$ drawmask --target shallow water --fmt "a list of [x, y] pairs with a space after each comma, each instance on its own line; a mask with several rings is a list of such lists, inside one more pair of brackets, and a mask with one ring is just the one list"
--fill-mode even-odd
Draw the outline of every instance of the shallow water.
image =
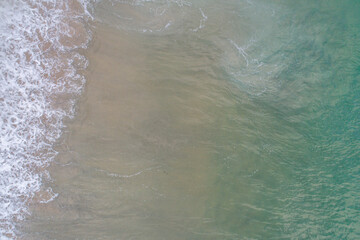
[[359, 157], [360, 141], [359, 124], [360, 32], [359, 3], [354, 1], [237, 1], [102, 1], [94, 2], [93, 40], [84, 54], [90, 63], [86, 73], [87, 85], [79, 103], [75, 120], [71, 121], [56, 147], [59, 154], [49, 169], [51, 179], [42, 183], [59, 195], [53, 201], [45, 204], [34, 201], [30, 206], [32, 214], [21, 228], [25, 239], [354, 239], [360, 238], [359, 175]]

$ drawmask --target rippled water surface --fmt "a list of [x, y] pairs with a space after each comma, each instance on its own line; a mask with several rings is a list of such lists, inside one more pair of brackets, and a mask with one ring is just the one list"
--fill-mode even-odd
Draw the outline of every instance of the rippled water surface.
[[51, 177], [42, 184], [50, 188], [59, 195], [49, 203], [31, 203], [30, 208], [32, 214], [20, 229], [25, 239], [247, 239], [360, 239], [360, 158], [360, 121], [360, 3], [356, 1], [281, 1], [155, 0], [101, 1], [91, 3], [94, 19], [89, 22], [93, 37], [90, 46], [82, 52], [90, 63], [86, 71], [86, 89], [79, 102], [75, 120], [69, 121], [66, 130], [55, 148], [59, 153], [49, 169]]

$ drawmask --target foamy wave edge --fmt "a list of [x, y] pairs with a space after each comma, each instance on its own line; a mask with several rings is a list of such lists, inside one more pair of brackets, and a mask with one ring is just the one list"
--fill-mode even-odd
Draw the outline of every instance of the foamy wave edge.
[[42, 180], [49, 175], [46, 168], [56, 155], [53, 145], [61, 135], [64, 126], [63, 122], [65, 118], [74, 117], [74, 105], [85, 84], [85, 78], [81, 73], [88, 65], [87, 59], [76, 50], [86, 48], [91, 38], [91, 33], [87, 24], [92, 18], [89, 11], [91, 3], [86, 0], [69, 0], [63, 1], [41, 0], [8, 0], [0, 2], [0, 138], [0, 239], [15, 239], [20, 233], [15, 226], [29, 214], [28, 204], [32, 201], [43, 202], [51, 201], [57, 195], [50, 189], [43, 189]]

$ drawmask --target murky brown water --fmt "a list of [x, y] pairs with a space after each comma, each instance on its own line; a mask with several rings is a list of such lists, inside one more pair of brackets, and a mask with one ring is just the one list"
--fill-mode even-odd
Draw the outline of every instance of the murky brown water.
[[[107, 14], [107, 10], [99, 7], [98, 11], [103, 21], [96, 21], [93, 27], [93, 40], [85, 54], [90, 64], [85, 75], [87, 82], [86, 89], [79, 103], [75, 120], [69, 122], [65, 133], [57, 147], [59, 155], [50, 168], [51, 182], [46, 183], [59, 195], [53, 202], [33, 205], [31, 216], [23, 227], [25, 239], [232, 239], [237, 234], [217, 226], [220, 222], [233, 220], [221, 217], [221, 212], [233, 211], [231, 207], [227, 208], [219, 197], [224, 194], [219, 183], [223, 178], [223, 152], [235, 150], [234, 140], [253, 142], [252, 137], [238, 131], [235, 126], [240, 119], [236, 108], [240, 97], [243, 106], [252, 106], [251, 100], [234, 87], [231, 82], [225, 80], [221, 66], [224, 56], [219, 48], [196, 36], [205, 23], [204, 11], [194, 8], [188, 13], [175, 12], [160, 19], [158, 24], [163, 26], [169, 18], [183, 14], [192, 25], [180, 31], [191, 34], [183, 34], [174, 29], [174, 34], [143, 35], [137, 31], [130, 31], [115, 23], [118, 19]], [[257, 168], [245, 154], [242, 170], [249, 175]], [[253, 213], [247, 213], [244, 220], [233, 223], [245, 231], [252, 231], [248, 219]], [[246, 199], [253, 199], [245, 180], [235, 193], [243, 193]], [[220, 25], [213, 20], [208, 23], [210, 30], [219, 31]], [[137, 8], [129, 7], [123, 12], [137, 17]], [[138, 19], [141, 27], [143, 19]], [[159, 27], [155, 23], [153, 31]], [[239, 39], [247, 39], [245, 34]], [[215, 38], [210, 41], [220, 42]]]
[[[80, 103], [76, 119], [68, 124], [68, 128], [58, 148], [60, 154], [51, 167], [52, 182], [48, 183], [60, 196], [52, 202], [33, 206], [33, 213], [29, 221], [30, 236], [35, 239], [184, 239], [197, 235], [195, 230], [213, 220], [204, 217], [204, 208], [212, 191], [211, 187], [215, 176], [215, 166], [212, 157], [212, 143], [208, 138], [208, 130], [215, 120], [212, 115], [211, 96], [200, 87], [170, 80], [166, 82], [161, 77], [161, 69], [155, 69], [145, 62], [149, 50], [140, 48], [132, 36], [105, 26], [97, 26], [93, 42], [87, 54], [90, 64], [87, 76], [87, 87]], [[194, 82], [201, 78], [214, 88], [223, 84], [200, 72], [187, 80]], [[178, 61], [175, 54], [169, 61]]]

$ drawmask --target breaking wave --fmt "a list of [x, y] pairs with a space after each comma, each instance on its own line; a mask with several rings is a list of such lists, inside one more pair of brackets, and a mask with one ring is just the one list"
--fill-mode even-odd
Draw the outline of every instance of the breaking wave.
[[87, 10], [88, 2], [72, 0], [65, 1], [37, 0], [8, 0], [0, 2], [0, 128], [0, 239], [14, 239], [17, 235], [16, 223], [24, 219], [29, 212], [28, 205], [31, 201], [42, 202], [50, 201], [57, 196], [51, 189], [44, 189], [41, 182], [48, 175], [46, 168], [57, 154], [52, 147], [55, 141], [60, 137], [64, 125], [63, 120], [74, 115], [74, 104], [86, 81], [81, 73], [87, 66], [87, 59], [76, 50], [86, 47], [92, 36], [86, 22], [92, 18]]

